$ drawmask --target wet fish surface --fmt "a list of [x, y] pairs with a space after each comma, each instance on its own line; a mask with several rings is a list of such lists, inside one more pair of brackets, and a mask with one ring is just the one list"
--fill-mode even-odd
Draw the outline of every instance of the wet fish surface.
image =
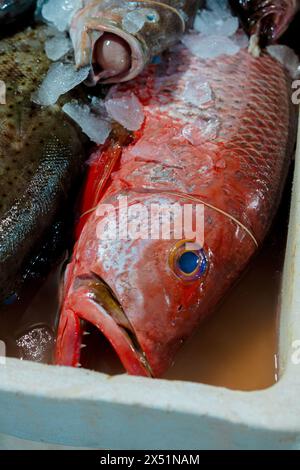
[[83, 137], [77, 126], [67, 118], [59, 106], [42, 107], [33, 103], [32, 97], [48, 69], [50, 63], [44, 52], [44, 43], [47, 36], [46, 28], [41, 27], [34, 29], [30, 28], [0, 42], [0, 77], [4, 98], [0, 108], [0, 299], [2, 300], [13, 293], [32, 256], [36, 256], [39, 248], [47, 234], [49, 227], [54, 224], [58, 214], [67, 209], [72, 187], [77, 180], [81, 171], [84, 156]]
[[[80, 366], [82, 357], [81, 351], [90, 324], [95, 325], [110, 342], [129, 374], [160, 377], [173, 362], [177, 350], [207, 315], [212, 311], [241, 274], [265, 238], [277, 209], [294, 147], [296, 122], [294, 109], [291, 102], [291, 81], [284, 67], [265, 52], [257, 59], [243, 49], [233, 55], [223, 55], [215, 59], [201, 59], [192, 54], [182, 44], [165, 55], [161, 64], [151, 65], [136, 81], [116, 86], [114, 94], [134, 92], [144, 105], [145, 123], [129, 143], [111, 141], [94, 156], [82, 203], [82, 209], [85, 222], [81, 228], [71, 261], [66, 270], [63, 299], [56, 349], [56, 363], [61, 365]], [[151, 238], [148, 215], [152, 205], [171, 207], [175, 205], [183, 210], [185, 205], [192, 204], [194, 217], [197, 203], [204, 208], [204, 243], [189, 248], [187, 236], [176, 237], [173, 229], [170, 239]], [[122, 219], [114, 219], [120, 211], [120, 199], [126, 196], [127, 208], [136, 208], [137, 213], [126, 211], [127, 222], [135, 227], [139, 234], [136, 238], [128, 236], [102, 237], [106, 227], [123, 227]], [[106, 173], [112, 158], [116, 159], [117, 164]]]

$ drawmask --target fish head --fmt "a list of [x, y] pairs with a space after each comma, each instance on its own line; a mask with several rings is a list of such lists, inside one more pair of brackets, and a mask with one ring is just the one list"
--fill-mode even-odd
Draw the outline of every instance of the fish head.
[[139, 3], [113, 1], [105, 2], [101, 0], [90, 2], [85, 2], [84, 7], [79, 9], [72, 18], [70, 29], [70, 36], [73, 44], [75, 60], [77, 67], [92, 66], [87, 83], [94, 85], [98, 83], [117, 83], [130, 81], [138, 76], [153, 57], [157, 56], [165, 50], [175, 45], [187, 29], [192, 26], [200, 1], [196, 0], [183, 0], [170, 2], [154, 2], [144, 5], [144, 2]]
[[[194, 235], [179, 225], [175, 226], [174, 205], [182, 215], [188, 203], [174, 195], [163, 198], [165, 207], [169, 206], [173, 212], [169, 218], [170, 224], [157, 226], [150, 216], [151, 211], [160, 198], [153, 196], [131, 200], [127, 214], [119, 216], [121, 209], [114, 205], [102, 216], [98, 207], [87, 223], [77, 244], [72, 261], [66, 273], [65, 291], [58, 334], [56, 360], [57, 364], [74, 365], [80, 363], [83, 330], [90, 323], [97, 327], [111, 343], [128, 373], [135, 375], [160, 376], [171, 366], [176, 351], [215, 304], [230, 282], [255, 249], [254, 242], [223, 215], [209, 208], [205, 213], [201, 205]], [[196, 235], [205, 229], [205, 240]], [[190, 211], [194, 216], [197, 209], [196, 204]]]

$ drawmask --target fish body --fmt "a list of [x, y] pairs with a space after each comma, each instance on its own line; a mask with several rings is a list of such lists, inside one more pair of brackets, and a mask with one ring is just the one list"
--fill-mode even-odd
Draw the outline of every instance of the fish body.
[[[283, 67], [266, 53], [256, 59], [244, 49], [235, 55], [206, 60], [195, 57], [180, 44], [167, 54], [161, 64], [151, 66], [133, 83], [117, 85], [113, 93], [134, 92], [143, 104], [145, 115], [144, 125], [123, 148], [115, 141], [110, 142], [94, 156], [82, 203], [85, 223], [80, 225], [79, 237], [66, 272], [56, 351], [56, 364], [75, 366], [81, 363], [81, 350], [85, 330], [91, 322], [99, 329], [115, 349], [128, 373], [138, 375], [161, 376], [172, 363], [177, 350], [222, 298], [239, 277], [266, 236], [279, 202], [294, 142], [294, 117], [290, 97], [290, 80]], [[169, 239], [152, 235], [149, 215], [152, 206], [184, 209], [191, 204], [194, 217], [198, 206], [203, 208], [204, 242], [196, 245], [187, 243], [196, 241], [185, 233], [175, 236], [174, 225]], [[120, 202], [126, 196], [127, 210], [122, 217], [115, 219], [121, 210]], [[117, 236], [103, 237], [106, 228], [118, 227]], [[128, 222], [126, 230], [138, 230], [140, 235], [136, 238], [124, 231], [124, 218]], [[117, 164], [112, 172], [112, 160]], [[203, 100], [203, 91], [209, 95]]]
[[300, 0], [294, 0], [230, 0], [230, 3], [234, 11], [238, 13], [247, 32], [256, 38], [260, 45], [265, 46], [274, 43], [285, 33], [297, 12], [300, 8]]
[[72, 187], [77, 180], [81, 170], [84, 156], [83, 139], [79, 129], [61, 110], [60, 106], [42, 107], [33, 103], [32, 97], [48, 69], [49, 61], [44, 52], [44, 43], [47, 36], [45, 28], [27, 29], [27, 30], [0, 42], [0, 82], [2, 86], [2, 102], [0, 106], [0, 277], [0, 300], [4, 299], [14, 291], [20, 277], [33, 255], [37, 257], [37, 251], [49, 228], [55, 221], [58, 213], [66, 210]]

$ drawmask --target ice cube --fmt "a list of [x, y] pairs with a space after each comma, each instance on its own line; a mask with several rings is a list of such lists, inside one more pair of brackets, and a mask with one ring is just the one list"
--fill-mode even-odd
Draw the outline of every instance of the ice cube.
[[111, 131], [112, 126], [110, 122], [105, 114], [98, 113], [87, 104], [82, 104], [75, 100], [65, 104], [62, 108], [64, 112], [76, 122], [81, 128], [84, 133], [89, 137], [91, 141], [97, 144], [104, 144]]
[[139, 100], [134, 93], [130, 92], [128, 93], [118, 94], [114, 96], [109, 97], [105, 102], [106, 109], [110, 117], [119, 123], [124, 127], [129, 130], [134, 131], [138, 130], [142, 126], [144, 119], [144, 112], [143, 107]]
[[206, 142], [215, 140], [218, 135], [220, 127], [220, 122], [217, 116], [207, 114], [199, 117], [192, 123], [185, 126], [182, 131], [182, 135], [193, 145], [200, 145]]
[[63, 33], [59, 33], [53, 37], [52, 38], [47, 40], [45, 44], [45, 51], [48, 58], [53, 61], [56, 61], [62, 58], [65, 54], [71, 50], [72, 46], [70, 39], [66, 37]]
[[201, 34], [188, 34], [183, 37], [182, 41], [185, 46], [190, 50], [192, 54], [200, 58], [205, 59], [213, 59], [222, 55], [234, 55], [239, 52], [240, 48], [238, 44], [237, 44], [228, 37], [220, 36], [215, 35], [205, 36]]
[[205, 35], [218, 35], [222, 36], [229, 37], [233, 35], [237, 32], [239, 25], [238, 18], [232, 15], [231, 11], [228, 6], [228, 2], [223, 0], [207, 0], [206, 5], [206, 9], [200, 9], [197, 14], [195, 20], [194, 25], [194, 29], [199, 32]]
[[132, 11], [128, 12], [124, 17], [122, 21], [122, 25], [125, 30], [130, 33], [134, 34], [141, 30], [146, 22], [154, 23], [159, 20], [159, 15], [155, 10], [146, 8], [142, 8]]
[[228, 0], [206, 0], [206, 9], [212, 11], [217, 16], [224, 19], [229, 17], [233, 15], [232, 14], [228, 4]]
[[67, 30], [71, 22], [73, 16], [83, 5], [83, 0], [50, 0], [42, 6], [42, 15], [45, 20], [53, 24], [58, 30], [62, 32]]
[[238, 19], [236, 17], [230, 16], [224, 19], [220, 18], [213, 12], [202, 10], [201, 14], [197, 15], [195, 20], [194, 27], [195, 30], [206, 35], [217, 35], [229, 37], [236, 33], [238, 29], [239, 25]]
[[86, 79], [90, 71], [90, 67], [85, 67], [78, 70], [71, 64], [64, 64], [60, 62], [56, 62], [50, 67], [46, 76], [36, 93], [32, 96], [32, 100], [36, 103], [42, 105], [52, 105], [56, 103], [59, 97], [74, 88]]
[[199, 77], [190, 79], [186, 82], [182, 97], [185, 101], [190, 103], [196, 106], [200, 106], [209, 102], [212, 100], [212, 91], [208, 82], [203, 78]]
[[299, 65], [300, 67], [299, 59], [295, 52], [287, 46], [283, 45], [273, 45], [267, 47], [267, 50], [270, 55], [277, 60], [287, 69], [290, 74], [292, 78], [296, 78], [299, 73]]

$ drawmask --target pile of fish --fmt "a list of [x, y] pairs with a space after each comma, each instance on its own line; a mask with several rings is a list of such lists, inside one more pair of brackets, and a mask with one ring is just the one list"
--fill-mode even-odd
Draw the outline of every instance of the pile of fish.
[[[11, 336], [22, 351], [21, 357], [79, 367], [86, 336], [94, 326], [108, 339], [129, 374], [159, 377], [170, 367], [180, 346], [216, 306], [244, 270], [265, 239], [277, 209], [294, 148], [296, 132], [296, 111], [291, 99], [291, 80], [299, 74], [299, 60], [295, 53], [277, 42], [297, 12], [299, 2], [231, 1], [208, 0], [204, 2], [181, 0], [131, 2], [119, 0], [39, 0], [35, 13], [21, 31], [0, 41], [0, 83], [6, 97], [0, 105], [0, 297], [7, 317], [20, 297], [27, 297], [27, 304], [54, 265], [58, 265], [67, 249], [70, 253], [59, 289], [60, 309], [49, 314], [41, 312], [33, 318], [24, 311], [10, 323]], [[153, 235], [148, 217], [154, 207], [171, 209], [173, 222], [189, 207], [192, 221], [202, 214], [203, 226], [180, 234], [171, 222], [169, 236]], [[10, 2], [0, 3], [0, 23], [11, 22], [26, 4], [30, 10], [33, 2]], [[77, 219], [71, 238], [70, 229], [73, 213]], [[51, 353], [56, 338], [54, 359]]]

